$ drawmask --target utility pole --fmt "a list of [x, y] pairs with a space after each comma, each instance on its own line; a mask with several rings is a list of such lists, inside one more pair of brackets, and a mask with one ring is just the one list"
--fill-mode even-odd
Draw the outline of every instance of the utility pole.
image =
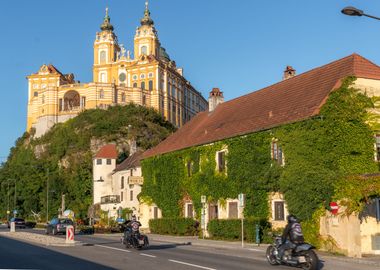
[[62, 194], [61, 207], [61, 214], [63, 217], [63, 213], [65, 210], [65, 194]]
[[48, 224], [49, 218], [49, 168], [47, 168], [47, 189], [46, 198], [47, 204], [46, 221]]
[[17, 188], [16, 190], [17, 186], [17, 182], [18, 181], [14, 180], [15, 181], [15, 185], [14, 200], [14, 210], [13, 212], [14, 216], [15, 219], [16, 215], [16, 211], [17, 207], [16, 202], [16, 198]]

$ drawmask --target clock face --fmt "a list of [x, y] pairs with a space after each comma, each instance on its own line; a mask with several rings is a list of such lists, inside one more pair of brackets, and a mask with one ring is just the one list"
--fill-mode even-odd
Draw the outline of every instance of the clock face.
[[119, 76], [119, 81], [124, 82], [126, 79], [126, 74], [124, 73], [120, 73]]
[[41, 88], [44, 89], [48, 86], [45, 84], [41, 84]]

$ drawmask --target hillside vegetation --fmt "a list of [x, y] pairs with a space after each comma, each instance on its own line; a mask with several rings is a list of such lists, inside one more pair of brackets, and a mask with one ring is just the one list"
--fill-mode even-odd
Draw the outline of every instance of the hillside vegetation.
[[126, 106], [112, 106], [108, 110], [94, 109], [85, 111], [76, 117], [66, 122], [55, 125], [50, 131], [40, 138], [33, 138], [32, 134], [26, 133], [16, 141], [15, 145], [11, 150], [8, 159], [0, 168], [0, 218], [6, 218], [6, 210], [18, 209], [19, 216], [31, 217], [32, 213], [40, 213], [41, 218], [46, 218], [47, 207], [49, 210], [49, 217], [56, 216], [61, 203], [61, 195], [65, 193], [66, 208], [74, 211], [79, 218], [85, 218], [92, 199], [92, 158], [102, 145], [109, 143], [116, 143], [119, 151], [119, 162], [129, 155], [129, 139], [135, 139], [138, 147], [144, 150], [156, 145], [175, 130], [174, 126], [165, 120], [153, 109], [131, 104]]

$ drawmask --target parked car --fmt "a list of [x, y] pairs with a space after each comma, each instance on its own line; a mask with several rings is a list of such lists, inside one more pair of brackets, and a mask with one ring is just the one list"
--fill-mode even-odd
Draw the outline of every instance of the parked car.
[[[50, 234], [57, 235], [55, 234], [61, 233], [65, 234], [66, 232], [66, 227], [69, 225], [74, 226], [74, 224], [72, 220], [68, 218], [53, 218], [47, 225], [46, 230], [46, 234]], [[74, 230], [75, 232], [75, 227]]]
[[21, 218], [11, 218], [10, 221], [9, 220], [7, 224], [8, 226], [9, 229], [11, 225], [11, 222], [15, 222], [15, 228], [26, 228], [25, 220]]

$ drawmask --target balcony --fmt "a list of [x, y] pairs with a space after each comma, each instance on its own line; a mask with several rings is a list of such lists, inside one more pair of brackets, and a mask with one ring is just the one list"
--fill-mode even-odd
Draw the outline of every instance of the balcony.
[[106, 196], [102, 196], [101, 199], [101, 204], [109, 204], [120, 203], [120, 195], [108, 195]]

